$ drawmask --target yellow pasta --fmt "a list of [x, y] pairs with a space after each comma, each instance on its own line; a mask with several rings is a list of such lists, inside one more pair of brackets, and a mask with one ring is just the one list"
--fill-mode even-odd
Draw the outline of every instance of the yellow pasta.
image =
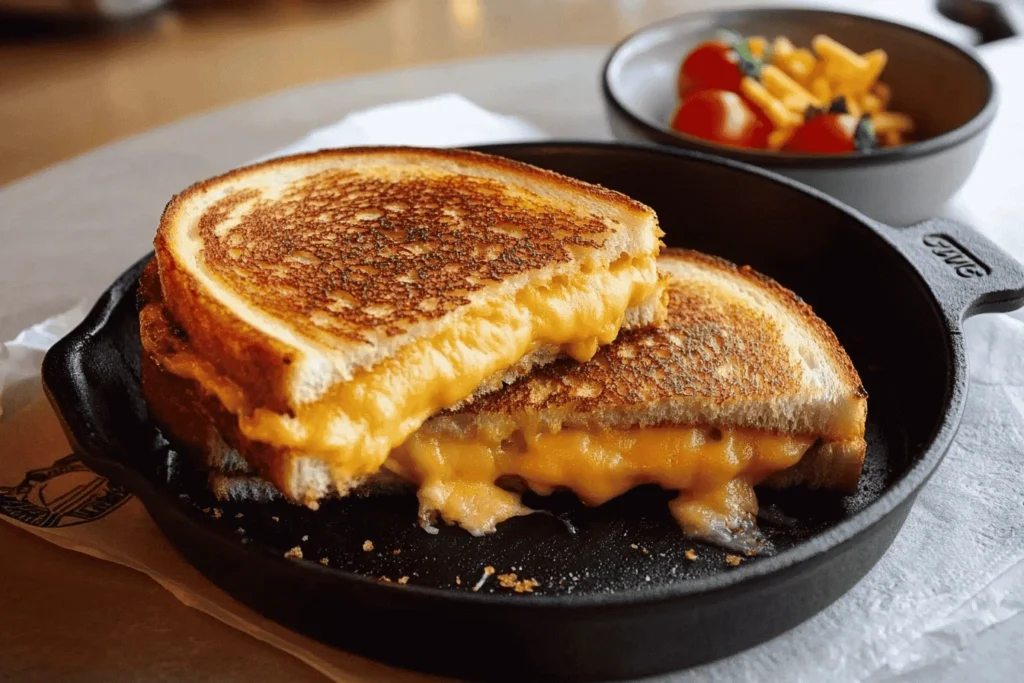
[[[907, 136], [914, 132], [914, 121], [905, 114], [888, 111], [892, 93], [890, 87], [879, 79], [887, 65], [888, 56], [884, 49], [876, 49], [862, 54], [821, 33], [811, 40], [812, 49], [799, 48], [784, 36], [769, 39], [760, 35], [745, 38], [750, 54], [760, 62], [760, 70], [756, 77], [746, 76], [742, 78], [740, 90], [749, 102], [764, 112], [771, 125], [766, 144], [767, 149], [783, 150], [806, 121], [809, 113], [844, 112], [855, 118], [870, 117], [878, 144], [887, 147], [905, 144]], [[827, 127], [836, 124], [848, 128], [852, 119], [826, 120]], [[846, 107], [831, 108], [838, 98], [842, 98]]]
[[803, 49], [789, 51], [780, 56], [773, 57], [773, 64], [802, 85], [809, 83], [817, 65], [817, 61], [809, 50]]
[[794, 53], [796, 49], [792, 42], [788, 38], [782, 37], [778, 37], [773, 42], [773, 58], [784, 58]]
[[865, 90], [869, 89], [874, 85], [887, 64], [888, 57], [886, 51], [877, 49], [863, 55], [867, 65], [866, 82], [862, 84]]
[[867, 69], [868, 64], [864, 57], [829, 37], [825, 35], [817, 35], [812, 40], [812, 46], [814, 50], [820, 57], [828, 62], [843, 66], [850, 72], [857, 73]]
[[819, 76], [811, 82], [810, 89], [813, 95], [821, 102], [831, 102], [832, 98], [832, 90], [827, 79], [823, 76]]
[[872, 117], [872, 121], [874, 125], [876, 133], [882, 135], [892, 132], [903, 134], [911, 132], [915, 129], [913, 121], [909, 116], [900, 113], [884, 111], [877, 114]]
[[831, 60], [825, 60], [824, 74], [827, 79], [834, 84], [840, 84], [844, 86], [850, 83], [856, 82], [864, 78], [863, 72], [854, 70], [849, 64], [842, 62]]
[[809, 77], [817, 65], [818, 61], [812, 52], [806, 48], [800, 48], [795, 50], [792, 56], [793, 66], [794, 71], [796, 71], [798, 76], [805, 77]]
[[790, 64], [790, 72], [794, 79], [801, 83], [805, 83], [810, 79], [811, 73], [804, 63], [794, 60]]
[[790, 54], [789, 56], [773, 58], [772, 65], [786, 73], [792, 77], [794, 76], [792, 56]]
[[883, 107], [881, 101], [877, 96], [870, 93], [867, 93], [861, 97], [859, 103], [864, 113], [871, 115], [877, 114], [883, 110]]
[[787, 38], [781, 37], [772, 42], [772, 65], [780, 69], [801, 84], [807, 82], [816, 62], [812, 54], [806, 49], [798, 50]]
[[767, 140], [767, 147], [772, 150], [780, 150], [789, 140], [795, 131], [795, 128], [790, 127], [788, 128], [777, 128], [770, 133], [769, 134]]
[[782, 128], [799, 126], [803, 121], [803, 117], [786, 108], [782, 102], [773, 96], [761, 83], [750, 77], [744, 77], [741, 82], [741, 90], [749, 99], [762, 109], [771, 122], [777, 127]]
[[864, 113], [856, 98], [846, 95], [844, 98], [846, 105], [846, 109], [849, 114], [856, 117], [859, 117]]
[[769, 65], [763, 68], [761, 74], [762, 83], [772, 95], [783, 102], [784, 106], [794, 111], [801, 113], [809, 106], [821, 106], [822, 102], [798, 83], [777, 67]]
[[806, 99], [798, 95], [785, 95], [779, 98], [783, 105], [789, 110], [799, 115], [803, 115], [806, 110], [808, 105]]
[[747, 43], [752, 55], [756, 58], [760, 58], [764, 56], [766, 50], [768, 45], [767, 41], [764, 37], [758, 36], [747, 38]]

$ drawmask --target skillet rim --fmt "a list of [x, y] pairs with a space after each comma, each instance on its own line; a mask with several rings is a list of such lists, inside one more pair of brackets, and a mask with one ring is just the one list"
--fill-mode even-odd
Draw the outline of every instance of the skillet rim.
[[[697, 151], [615, 142], [555, 141], [500, 143], [468, 147], [482, 152], [500, 155], [525, 150], [552, 153], [611, 155], [662, 155], [722, 166], [736, 172], [746, 172], [803, 193], [848, 216], [869, 239], [881, 240], [884, 247], [895, 251], [902, 264], [920, 284], [945, 332], [945, 343], [949, 358], [944, 411], [930, 439], [910, 454], [918, 456], [901, 479], [863, 509], [815, 537], [771, 557], [707, 577], [683, 580], [649, 588], [597, 593], [523, 596], [469, 592], [409, 584], [398, 588], [343, 569], [325, 567], [313, 562], [299, 562], [269, 553], [261, 546], [243, 545], [189, 515], [176, 496], [172, 497], [129, 463], [105, 454], [93, 454], [76, 438], [69, 438], [79, 456], [104, 463], [104, 469], [123, 471], [127, 479], [142, 481], [147, 489], [145, 496], [128, 487], [148, 509], [155, 500], [183, 519], [194, 533], [206, 534], [248, 556], [275, 562], [291, 571], [313, 571], [317, 581], [331, 580], [364, 585], [367, 590], [400, 590], [414, 600], [454, 602], [467, 607], [500, 607], [505, 609], [592, 610], [653, 606], [665, 602], [707, 596], [743, 586], [748, 588], [847, 545], [886, 518], [921, 489], [944, 458], [961, 420], [965, 402], [967, 362], [960, 331], [949, 326], [939, 295], [895, 243], [891, 231], [905, 230], [880, 223], [818, 190], [759, 167]], [[41, 370], [44, 388], [68, 437], [75, 436], [60, 407], [70, 392], [53, 389], [61, 384], [81, 385], [81, 378], [64, 371], [73, 363], [79, 367], [88, 342], [109, 333], [109, 320], [138, 281], [128, 276], [152, 257], [152, 252], [122, 272], [104, 292], [82, 322], [46, 352]]]

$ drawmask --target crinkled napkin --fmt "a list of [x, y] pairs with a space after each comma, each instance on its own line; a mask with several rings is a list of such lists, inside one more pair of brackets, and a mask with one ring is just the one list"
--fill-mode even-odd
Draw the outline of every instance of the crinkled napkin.
[[[1024, 611], [1024, 466], [1024, 322], [1007, 315], [993, 315], [968, 322], [967, 333], [971, 365], [969, 398], [961, 426], [946, 461], [920, 495], [901, 534], [879, 564], [845, 596], [811, 620], [772, 641], [735, 656], [664, 680], [776, 680], [887, 681], [922, 675], [976, 643], [981, 634]], [[393, 669], [326, 646], [276, 625], [224, 594], [184, 561], [158, 531], [139, 501], [65, 456], [71, 451], [39, 387], [38, 368], [45, 350], [83, 318], [85, 306], [34, 326], [0, 348], [0, 517], [57, 545], [144, 571], [185, 603], [294, 656], [337, 681], [429, 680], [426, 676]], [[337, 124], [315, 132], [281, 153], [335, 146], [396, 143], [441, 146], [542, 138], [543, 133], [524, 121], [490, 113], [454, 94], [425, 100], [401, 103], [353, 114]], [[34, 498], [30, 470], [79, 477], [74, 483], [100, 502], [75, 519], [64, 510], [40, 512], [41, 498]], [[963, 205], [960, 214], [984, 218], [989, 235], [1009, 248], [1020, 246], [1017, 222]], [[1010, 182], [984, 159], [977, 174], [995, 174]], [[990, 143], [987, 154], [998, 164], [1007, 157]], [[977, 176], [963, 196], [981, 192]], [[1004, 107], [1021, 111], [1024, 103], [1004, 102]], [[1008, 129], [1016, 120], [998, 122]]]

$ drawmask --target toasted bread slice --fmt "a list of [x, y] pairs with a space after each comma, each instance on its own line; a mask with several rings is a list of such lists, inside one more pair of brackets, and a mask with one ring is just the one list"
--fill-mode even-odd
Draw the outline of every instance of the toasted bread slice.
[[[427, 528], [439, 516], [474, 533], [491, 532], [502, 519], [529, 512], [512, 492], [528, 487], [543, 493], [559, 488], [571, 488], [587, 502], [596, 505], [639, 484], [654, 483], [683, 492], [671, 507], [687, 533], [746, 551], [758, 549], [754, 484], [855, 490], [865, 455], [866, 394], [851, 361], [827, 325], [790, 291], [753, 271], [697, 252], [671, 249], [664, 252], [658, 265], [669, 279], [669, 315], [661, 329], [627, 332], [584, 365], [561, 360], [467, 406], [437, 414], [391, 454], [381, 473], [360, 482], [367, 491], [393, 490], [401, 480], [418, 485], [422, 518]], [[165, 398], [153, 404], [159, 420], [172, 434], [183, 435], [185, 424], [207, 424], [211, 429], [189, 443], [212, 469], [211, 482], [219, 496], [239, 498], [274, 493], [261, 482], [262, 469], [230, 468], [252, 446], [240, 438], [216, 400], [203, 400], [201, 389], [184, 403], [209, 412], [181, 420]], [[162, 391], [158, 375], [152, 381], [156, 395], [185, 395], [179, 390]], [[156, 331], [157, 341], [169, 333]]]
[[482, 304], [553, 280], [639, 261], [637, 276], [645, 281], [648, 292], [636, 303], [651, 307], [646, 315], [635, 314], [639, 325], [656, 318], [655, 262], [662, 234], [653, 210], [618, 193], [506, 159], [465, 151], [405, 148], [350, 148], [277, 159], [196, 184], [175, 197], [166, 208], [154, 244], [170, 316], [187, 332], [198, 354], [219, 360], [222, 371], [258, 405], [280, 412], [319, 399], [334, 386], [391, 357], [415, 340], [430, 338]]
[[833, 441], [864, 436], [867, 397], [856, 369], [830, 328], [796, 294], [750, 268], [691, 250], [665, 249], [659, 259], [658, 268], [669, 277], [669, 314], [661, 327], [622, 335], [615, 343], [598, 351], [590, 363], [556, 363], [494, 395], [484, 396], [459, 411], [442, 412], [425, 427], [459, 433], [467, 424], [476, 428], [509, 422], [537, 421], [546, 429], [642, 427], [662, 425], [712, 425], [809, 435]]
[[166, 316], [188, 341], [188, 352], [161, 361], [166, 371], [198, 382], [238, 419], [238, 432], [281, 458], [262, 467], [290, 498], [312, 504], [332, 491], [342, 491], [377, 471], [391, 450], [436, 412], [496, 388], [563, 354], [583, 361], [625, 328], [657, 324], [664, 316], [664, 291], [655, 267], [662, 234], [652, 210], [617, 193], [515, 162], [470, 152], [403, 148], [366, 148], [327, 151], [271, 161], [197, 184], [173, 199], [166, 209], [154, 244]]

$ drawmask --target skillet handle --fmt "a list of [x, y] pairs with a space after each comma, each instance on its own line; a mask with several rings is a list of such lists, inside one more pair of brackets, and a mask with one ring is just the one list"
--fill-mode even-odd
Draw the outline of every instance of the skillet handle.
[[1024, 306], [1024, 266], [978, 231], [968, 226], [946, 218], [933, 218], [905, 228], [885, 226], [884, 233], [890, 241], [919, 272], [939, 302], [951, 330], [957, 330], [964, 319], [977, 314], [1012, 311]]

